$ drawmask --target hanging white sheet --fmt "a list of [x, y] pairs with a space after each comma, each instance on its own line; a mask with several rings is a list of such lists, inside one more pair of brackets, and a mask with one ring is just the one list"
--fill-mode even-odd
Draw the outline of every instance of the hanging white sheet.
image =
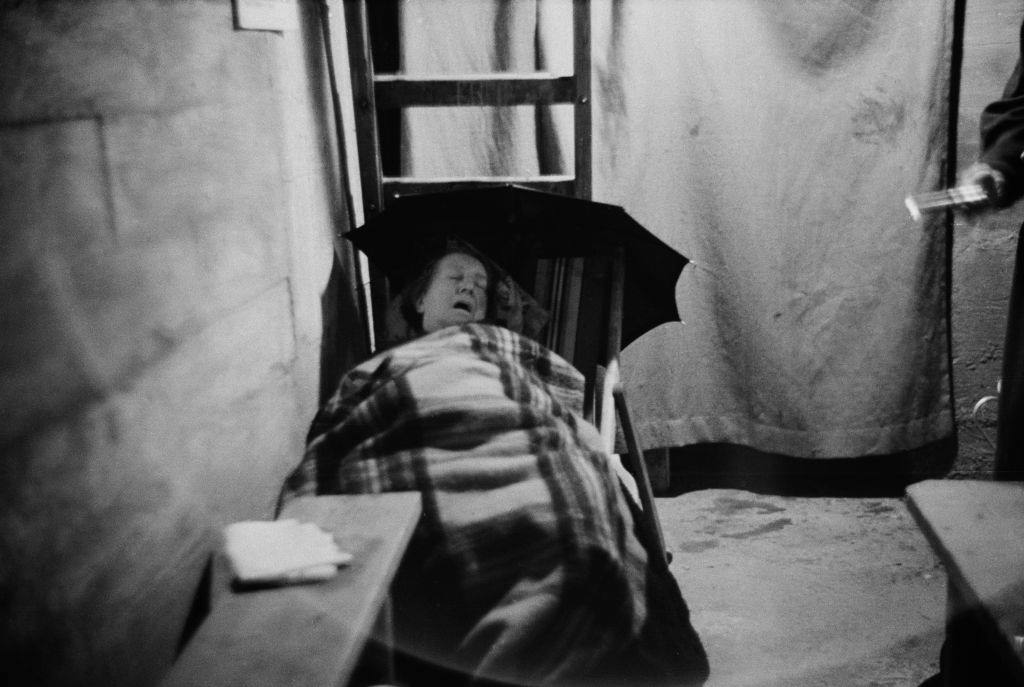
[[[902, 203], [908, 192], [940, 187], [945, 150], [953, 0], [593, 0], [594, 199], [622, 205], [645, 226], [693, 260], [676, 287], [683, 324], [662, 325], [622, 353], [626, 388], [644, 446], [678, 446], [704, 442], [729, 442], [800, 457], [844, 457], [898, 452], [947, 436], [953, 431], [949, 385], [945, 238], [941, 223], [913, 224]], [[571, 3], [564, 0], [403, 0], [403, 64], [410, 73], [533, 69], [538, 63], [563, 73], [571, 72]], [[538, 162], [537, 137], [550, 148], [552, 134], [528, 106], [500, 112], [413, 112], [406, 120], [406, 174], [529, 174], [548, 162]], [[572, 113], [562, 113], [558, 138], [567, 152]]]

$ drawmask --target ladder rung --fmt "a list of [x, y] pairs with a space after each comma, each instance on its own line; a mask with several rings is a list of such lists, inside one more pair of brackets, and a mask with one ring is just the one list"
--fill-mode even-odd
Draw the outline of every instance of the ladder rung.
[[503, 74], [465, 75], [423, 78], [404, 75], [378, 75], [374, 78], [376, 106], [380, 108], [391, 109], [408, 106], [440, 106], [451, 105], [500, 106], [545, 103], [572, 103], [575, 98], [576, 88], [574, 76], [555, 77], [543, 72], [526, 74]]
[[575, 187], [575, 180], [572, 176], [558, 175], [540, 175], [542, 176], [502, 177], [462, 177], [440, 178], [389, 177], [383, 179], [383, 196], [392, 198], [410, 194], [468, 189], [505, 184], [512, 184], [542, 191], [572, 195]]

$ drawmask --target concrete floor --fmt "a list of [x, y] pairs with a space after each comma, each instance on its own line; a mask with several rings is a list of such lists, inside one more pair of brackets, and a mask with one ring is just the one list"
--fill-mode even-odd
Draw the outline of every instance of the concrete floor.
[[937, 670], [944, 623], [946, 576], [899, 495], [856, 497], [774, 495], [732, 488], [708, 488], [656, 499], [667, 545], [674, 558], [671, 568], [691, 609], [693, 622], [709, 654], [712, 675], [706, 687], [914, 687]]

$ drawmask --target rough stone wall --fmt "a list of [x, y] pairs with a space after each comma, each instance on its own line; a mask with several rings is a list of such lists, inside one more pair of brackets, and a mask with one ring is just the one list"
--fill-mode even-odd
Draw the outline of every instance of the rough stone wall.
[[[987, 403], [973, 418], [971, 410], [978, 400], [996, 393], [996, 384], [999, 378], [1011, 276], [1018, 231], [1024, 216], [1024, 203], [991, 215], [969, 220], [958, 216], [954, 229], [953, 261], [952, 324], [954, 388], [959, 436], [959, 454], [951, 476], [981, 478], [991, 477], [995, 436], [996, 403]], [[1019, 30], [1024, 9], [1019, 0], [967, 0], [958, 130], [959, 144], [957, 152], [958, 165], [961, 169], [976, 159], [978, 148], [978, 120], [982, 108], [1000, 95], [1017, 59]]]
[[142, 685], [155, 683], [172, 659], [202, 572], [220, 525], [238, 519], [271, 517], [279, 481], [297, 461], [318, 397], [322, 296], [332, 264], [332, 238], [343, 212], [320, 36], [313, 2], [297, 3], [301, 28], [280, 32], [236, 31], [231, 0], [41, 0], [0, 3], [0, 420], [0, 672], [14, 684]]

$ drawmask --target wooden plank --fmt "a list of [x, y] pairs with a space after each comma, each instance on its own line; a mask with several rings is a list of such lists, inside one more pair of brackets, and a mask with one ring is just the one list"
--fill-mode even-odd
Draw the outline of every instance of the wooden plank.
[[606, 340], [609, 314], [609, 285], [611, 281], [610, 259], [601, 255], [592, 255], [585, 258], [578, 314], [576, 321], [576, 347], [571, 361], [585, 376], [584, 417], [595, 424], [599, 424], [595, 418], [600, 418], [600, 404], [597, 397], [598, 384], [597, 365], [607, 365], [609, 358], [600, 344]]
[[[557, 351], [568, 360], [573, 360], [576, 349], [577, 331], [579, 316], [585, 258], [569, 258], [565, 259], [564, 280], [559, 305], [561, 312]], [[597, 347], [601, 343], [600, 339], [591, 343]]]
[[504, 106], [549, 103], [572, 103], [576, 98], [576, 81], [570, 76], [555, 77], [543, 71], [529, 74], [500, 73], [435, 77], [420, 77], [405, 75], [377, 75], [374, 79], [376, 106], [382, 109], [391, 109], [413, 106]]
[[570, 195], [573, 184], [572, 178], [564, 175], [542, 175], [544, 176], [458, 177], [418, 178], [414, 177], [385, 177], [383, 185], [385, 198], [389, 198], [418, 193], [458, 190], [505, 184], [513, 184], [548, 192]]
[[542, 333], [542, 343], [548, 343], [552, 338], [554, 313], [551, 308], [554, 285], [555, 260], [550, 258], [537, 258], [534, 277], [531, 283], [533, 287], [528, 289], [532, 294], [537, 302], [548, 312], [549, 319]]
[[970, 610], [977, 610], [987, 622], [994, 648], [1005, 656], [1020, 680], [1024, 681], [1024, 653], [1018, 645], [1024, 641], [1024, 484], [1017, 482], [1003, 482], [960, 480], [929, 480], [909, 486], [907, 492], [909, 509], [946, 569], [951, 586]]
[[363, 208], [366, 219], [381, 211], [380, 182], [382, 175], [373, 81], [373, 68], [365, 0], [344, 3], [350, 65], [352, 94], [356, 114], [356, 134], [363, 194]]
[[666, 563], [671, 563], [671, 555], [665, 547], [663, 534], [660, 523], [647, 469], [633, 430], [630, 413], [621, 384], [615, 384], [612, 394], [627, 448], [626, 459], [627, 468], [634, 477], [637, 484], [642, 511], [640, 526], [643, 530], [650, 546], [664, 553]]
[[333, 534], [341, 549], [354, 553], [354, 561], [327, 582], [236, 593], [225, 588], [226, 580], [221, 577], [212, 610], [162, 683], [165, 687], [198, 686], [270, 687], [344, 684], [353, 671], [388, 594], [388, 589], [421, 513], [419, 493], [391, 493], [372, 495], [306, 497], [289, 503], [280, 516], [314, 523]]
[[[323, 297], [324, 311], [323, 358], [321, 366], [321, 379], [323, 383], [334, 378], [341, 369], [347, 369], [354, 361], [342, 351], [347, 350], [360, 361], [374, 348], [374, 334], [372, 304], [369, 288], [369, 271], [353, 250], [342, 241], [340, 232], [335, 230], [332, 240], [339, 269], [334, 270]], [[332, 11], [329, 1], [320, 6], [321, 33], [324, 45], [338, 155], [339, 182], [346, 212], [347, 230], [363, 223], [363, 196], [358, 146], [350, 143], [356, 139], [357, 126], [352, 87], [353, 75], [349, 60], [346, 18], [344, 11]], [[345, 321], [343, 289], [354, 291], [363, 335], [356, 345], [343, 346], [340, 339], [340, 323]], [[342, 274], [351, 275], [348, 279], [342, 278]]]
[[592, 196], [592, 133], [591, 60], [591, 17], [589, 0], [574, 0], [573, 15], [574, 73], [576, 95], [576, 103], [574, 109], [574, 159], [575, 195], [589, 200]]
[[950, 566], [950, 572], [974, 590], [979, 600], [989, 601], [999, 598], [1009, 584], [1024, 579], [1024, 487], [1021, 483], [962, 480], [928, 480], [910, 486], [907, 490], [909, 502], [921, 528], [944, 562]]
[[564, 300], [563, 296], [565, 288], [566, 258], [556, 258], [551, 261], [551, 288], [548, 295], [550, 299], [546, 305], [549, 311], [550, 317], [546, 346], [556, 352], [560, 350], [562, 333], [564, 329], [563, 322], [565, 315]]
[[[344, 12], [349, 58], [352, 96], [355, 115], [356, 144], [359, 167], [363, 220], [369, 219], [383, 210], [383, 201], [381, 180], [383, 175], [376, 107], [374, 100], [373, 76], [374, 70], [371, 51], [366, 0], [344, 1]], [[385, 339], [387, 335], [384, 315], [390, 300], [389, 286], [383, 273], [374, 266], [369, 264], [370, 300], [367, 327], [372, 327], [371, 344]]]

